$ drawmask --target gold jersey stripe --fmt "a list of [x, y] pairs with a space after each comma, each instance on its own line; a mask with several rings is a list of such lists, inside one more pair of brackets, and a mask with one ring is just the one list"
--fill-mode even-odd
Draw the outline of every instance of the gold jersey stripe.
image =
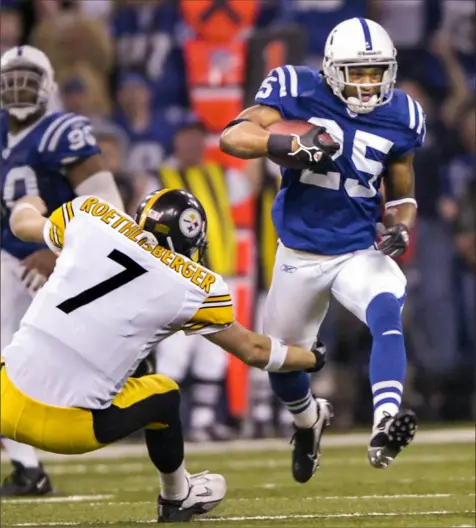
[[61, 210], [63, 218], [63, 223], [65, 227], [69, 221], [69, 216], [64, 203], [61, 207]]
[[70, 222], [74, 217], [74, 213], [71, 200], [70, 201], [66, 203], [66, 207], [69, 219]]
[[196, 311], [200, 310], [227, 307], [233, 307], [232, 303], [218, 303], [210, 305], [202, 306]]
[[222, 302], [226, 302], [230, 301], [231, 303], [231, 297], [228, 293], [227, 295], [223, 295], [211, 296], [207, 298], [202, 302], [205, 303], [209, 303]]
[[203, 305], [198, 309], [201, 310], [209, 308], [214, 308], [221, 307], [232, 306], [232, 304], [231, 300], [227, 302], [223, 302], [209, 303], [205, 305], [201, 304]]
[[65, 217], [65, 213], [64, 206], [60, 206], [50, 215], [49, 219], [51, 223], [55, 226], [55, 231], [57, 235], [60, 242], [62, 243], [64, 237], [64, 233], [66, 226], [67, 220]]
[[224, 325], [232, 323], [234, 320], [233, 308], [231, 304], [226, 306], [208, 307], [204, 306], [200, 307], [194, 315], [188, 322], [197, 323], [203, 323], [219, 325]]
[[62, 249], [62, 244], [60, 240], [59, 239], [56, 227], [54, 224], [51, 224], [49, 232], [49, 237], [54, 246], [58, 248], [58, 249]]
[[212, 326], [212, 323], [197, 323], [186, 327], [187, 331], [196, 331], [201, 330], [207, 327]]

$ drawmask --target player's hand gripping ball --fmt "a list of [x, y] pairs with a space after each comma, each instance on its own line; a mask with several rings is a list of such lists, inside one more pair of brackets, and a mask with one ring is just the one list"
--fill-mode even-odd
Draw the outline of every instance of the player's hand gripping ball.
[[282, 145], [285, 146], [284, 135], [291, 139], [286, 144], [291, 146], [284, 149], [287, 151], [279, 150], [279, 144], [277, 150], [272, 148], [269, 157], [272, 161], [281, 166], [300, 170], [317, 167], [321, 162], [329, 159], [339, 150], [340, 146], [329, 134], [324, 127], [317, 126], [305, 121], [293, 120], [281, 120], [269, 126], [267, 129], [273, 135], [279, 135], [283, 138]]

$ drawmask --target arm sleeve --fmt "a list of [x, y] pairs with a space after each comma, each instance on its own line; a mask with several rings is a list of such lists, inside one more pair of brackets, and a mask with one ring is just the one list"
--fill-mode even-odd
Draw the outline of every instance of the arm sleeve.
[[81, 195], [94, 195], [104, 200], [113, 205], [120, 210], [124, 210], [124, 204], [115, 180], [113, 174], [108, 171], [102, 171], [90, 176], [76, 187], [75, 190], [76, 194]]
[[217, 281], [214, 285], [215, 287], [211, 289], [210, 295], [204, 300], [197, 311], [183, 326], [183, 330], [186, 335], [198, 334], [203, 335], [215, 333], [223, 330], [232, 324], [235, 320], [233, 310], [232, 300], [227, 285], [221, 277], [217, 276]]
[[65, 167], [77, 163], [94, 155], [100, 153], [91, 123], [86, 117], [75, 114], [59, 114], [57, 118], [53, 120], [45, 132], [39, 146], [39, 152], [43, 154], [49, 165], [54, 167], [61, 166]]
[[56, 253], [62, 250], [64, 245], [66, 231], [68, 226], [73, 219], [78, 216], [81, 205], [89, 199], [94, 197], [88, 196], [82, 196], [65, 203], [54, 211], [49, 217], [44, 227], [43, 234], [45, 242], [52, 251]]
[[[255, 97], [256, 104], [264, 105], [272, 107], [279, 111], [283, 117], [286, 117], [286, 108], [291, 108], [296, 104], [300, 94], [312, 80], [312, 74], [307, 67], [295, 67], [291, 65], [287, 65], [273, 69], [263, 81]], [[312, 84], [308, 87], [312, 90]]]
[[426, 115], [421, 105], [411, 97], [405, 94], [406, 99], [403, 104], [404, 108], [402, 115], [402, 120], [403, 132], [399, 141], [397, 141], [392, 149], [393, 156], [396, 160], [412, 153], [422, 146], [426, 133]]

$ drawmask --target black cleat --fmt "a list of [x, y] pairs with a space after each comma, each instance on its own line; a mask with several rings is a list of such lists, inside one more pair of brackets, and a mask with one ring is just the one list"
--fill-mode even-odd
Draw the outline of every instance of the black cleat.
[[326, 427], [330, 425], [332, 417], [334, 416], [333, 409], [330, 403], [324, 399], [317, 398], [316, 401], [318, 409], [318, 419], [312, 428], [296, 428], [296, 431], [291, 441], [294, 445], [292, 457], [292, 473], [295, 480], [300, 483], [305, 483], [309, 481], [319, 466], [320, 456], [320, 441]]
[[45, 472], [42, 465], [35, 468], [26, 468], [20, 462], [12, 461], [14, 469], [10, 476], [8, 476], [0, 487], [0, 497], [23, 496], [43, 496], [54, 492], [49, 478]]
[[412, 442], [418, 427], [418, 422], [416, 414], [410, 410], [401, 410], [394, 416], [386, 414], [374, 430], [371, 437], [368, 449], [368, 456], [370, 464], [374, 467], [384, 469], [388, 467], [396, 456], [408, 445]]

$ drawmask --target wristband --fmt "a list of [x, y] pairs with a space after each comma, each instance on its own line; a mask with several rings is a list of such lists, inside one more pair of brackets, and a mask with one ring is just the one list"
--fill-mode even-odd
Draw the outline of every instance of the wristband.
[[292, 145], [294, 137], [290, 135], [271, 134], [268, 139], [267, 146], [268, 154], [281, 158], [286, 156], [292, 153]]
[[271, 346], [270, 355], [268, 363], [264, 368], [264, 370], [273, 372], [277, 371], [281, 368], [284, 363], [286, 359], [288, 350], [288, 346], [283, 344], [280, 340], [272, 336], [268, 336], [271, 341]]
[[418, 207], [417, 202], [414, 198], [408, 197], [406, 198], [405, 198], [389, 201], [385, 203], [385, 209], [386, 209], [399, 206], [408, 203], [415, 205], [415, 207]]

